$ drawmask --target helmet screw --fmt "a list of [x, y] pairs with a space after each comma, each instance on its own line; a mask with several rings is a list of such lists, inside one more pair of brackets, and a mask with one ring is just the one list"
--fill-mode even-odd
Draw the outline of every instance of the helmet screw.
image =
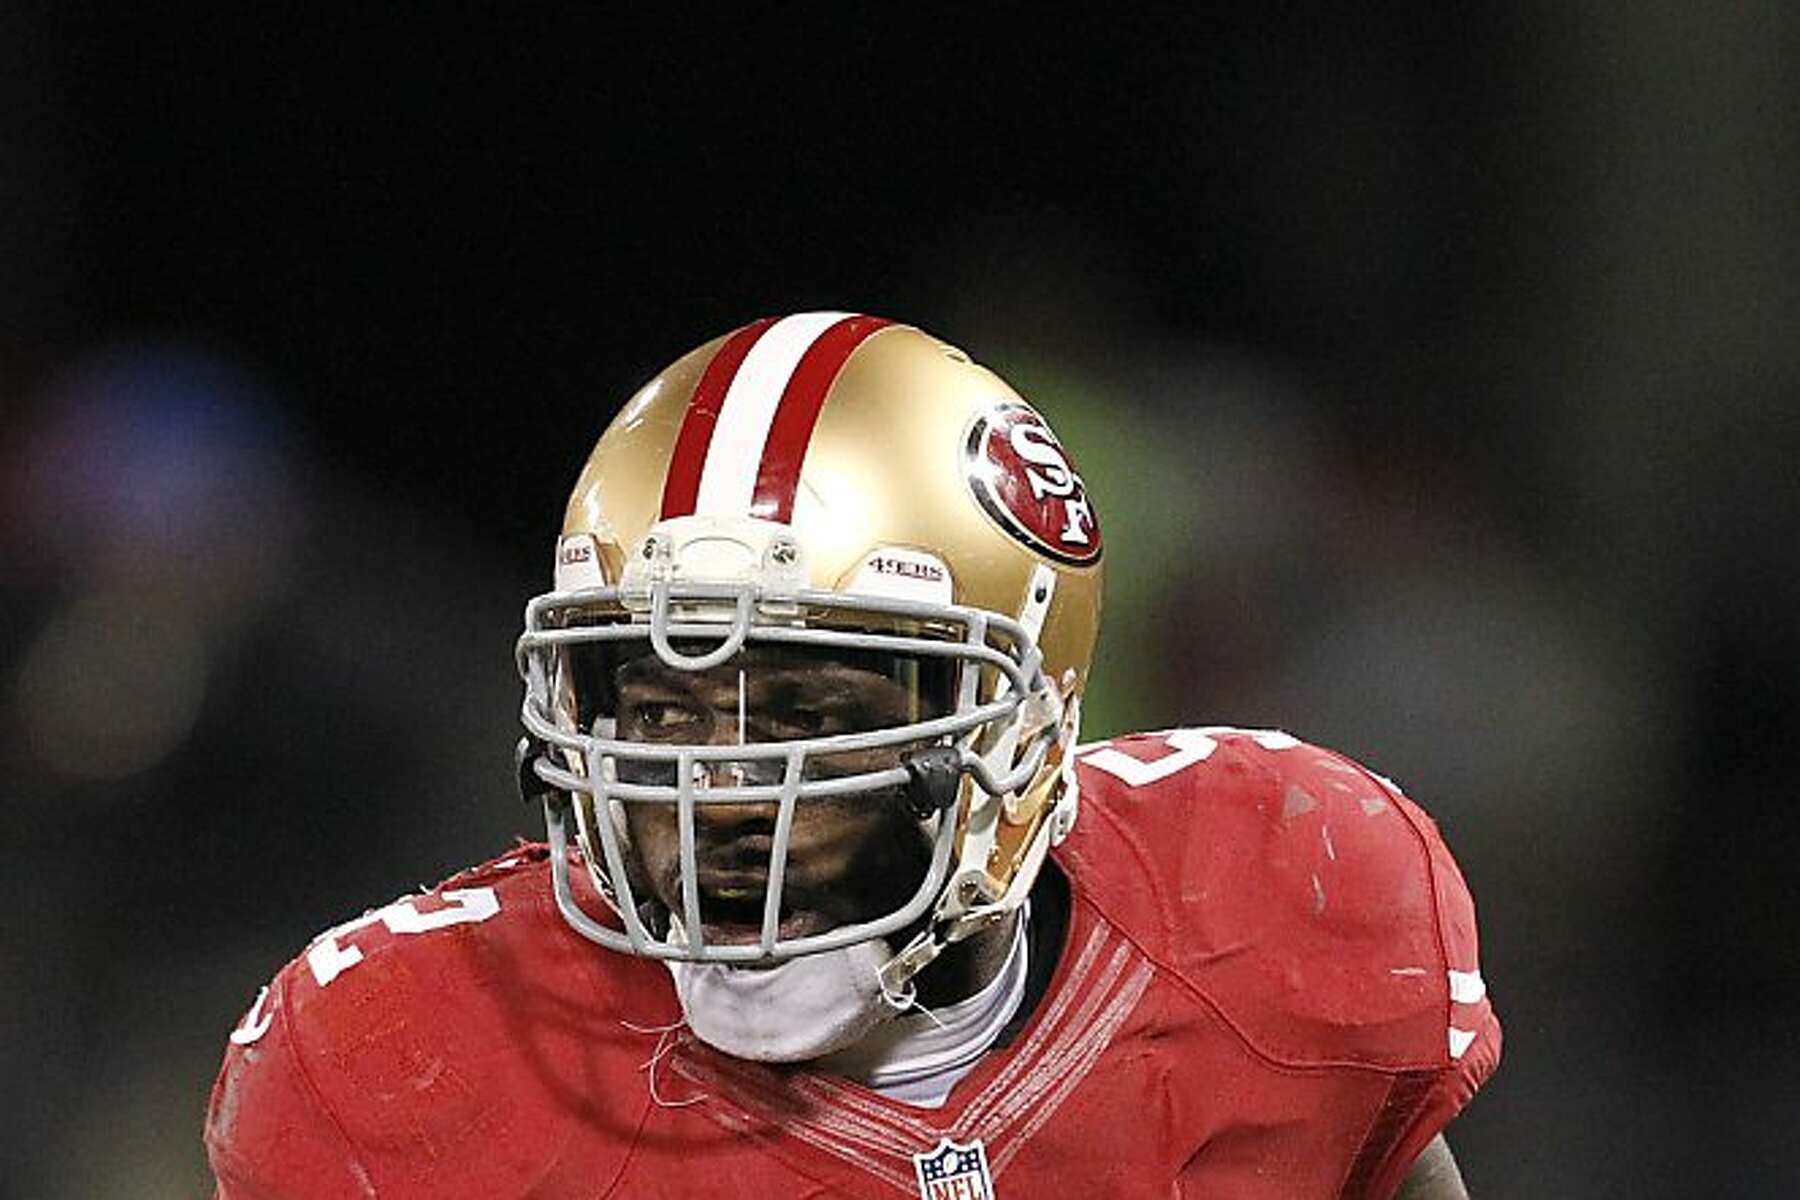
[[643, 545], [641, 553], [643, 558], [647, 559], [651, 559], [655, 557], [658, 549], [658, 544], [656, 538], [648, 538]]
[[792, 542], [783, 540], [773, 543], [770, 550], [770, 558], [775, 564], [783, 566], [791, 565], [795, 561], [797, 552], [795, 546]]

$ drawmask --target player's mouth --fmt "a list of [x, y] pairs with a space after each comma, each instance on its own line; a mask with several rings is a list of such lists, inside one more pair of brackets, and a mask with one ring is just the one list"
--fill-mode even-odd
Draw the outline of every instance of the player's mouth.
[[[761, 871], [702, 871], [698, 879], [702, 921], [707, 941], [719, 944], [740, 944], [758, 941], [761, 936], [766, 898], [766, 874]], [[778, 916], [777, 936], [785, 941], [828, 930], [834, 923], [828, 915], [810, 903], [807, 895], [788, 887], [783, 894]]]

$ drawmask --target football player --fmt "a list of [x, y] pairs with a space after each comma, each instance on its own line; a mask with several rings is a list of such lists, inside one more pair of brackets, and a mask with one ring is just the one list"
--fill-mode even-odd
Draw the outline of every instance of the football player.
[[261, 992], [231, 1039], [207, 1120], [219, 1197], [1132, 1197], [1459, 1197], [1465, 1193], [1441, 1131], [1498, 1064], [1502, 1036], [1479, 971], [1472, 899], [1434, 825], [1389, 780], [1276, 730], [1190, 727], [1078, 745], [1079, 715], [1101, 605], [1102, 531], [1074, 462], [1040, 417], [1001, 379], [922, 331], [865, 315], [807, 313], [755, 322], [688, 353], [632, 396], [600, 439], [575, 487], [556, 549], [554, 589], [530, 602], [517, 655], [525, 686], [520, 786], [547, 818], [548, 844], [527, 846], [325, 932]]

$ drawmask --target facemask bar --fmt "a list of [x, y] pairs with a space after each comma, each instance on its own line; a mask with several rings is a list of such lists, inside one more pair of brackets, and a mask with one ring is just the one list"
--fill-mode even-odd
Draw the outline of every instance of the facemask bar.
[[[804, 767], [811, 756], [935, 744], [957, 738], [960, 767], [984, 793], [998, 797], [1019, 791], [1036, 775], [1055, 736], [1055, 721], [1041, 724], [1006, 770], [969, 747], [980, 731], [1009, 728], [1022, 704], [1055, 702], [1030, 634], [1015, 621], [996, 613], [899, 599], [804, 591], [783, 600], [783, 618], [797, 611], [893, 616], [962, 627], [961, 641], [756, 622], [751, 586], [660, 582], [652, 586], [649, 621], [628, 612], [620, 589], [602, 588], [543, 595], [530, 602], [516, 660], [528, 684], [521, 722], [540, 743], [577, 755], [587, 770], [579, 775], [546, 753], [535, 757], [532, 772], [553, 788], [592, 796], [592, 821], [584, 804], [545, 799], [557, 904], [576, 931], [607, 947], [652, 958], [729, 962], [770, 961], [831, 950], [890, 934], [915, 923], [942, 895], [952, 866], [958, 818], [956, 805], [935, 815], [930, 868], [905, 906], [881, 917], [799, 938], [778, 937], [783, 882], [795, 810], [801, 801], [864, 793], [890, 793], [910, 780], [904, 766], [807, 781]], [[992, 700], [979, 704], [975, 671], [965, 671], [956, 713], [885, 729], [772, 743], [683, 745], [645, 743], [600, 736], [598, 723], [585, 735], [558, 721], [551, 693], [551, 660], [559, 648], [587, 642], [616, 642], [647, 638], [663, 662], [678, 669], [703, 670], [723, 662], [749, 642], [829, 647], [951, 658], [995, 669], [1004, 680]], [[753, 943], [707, 943], [701, 919], [693, 824], [699, 805], [774, 803], [777, 814], [758, 939]], [[611, 817], [613, 803], [672, 804], [676, 810], [682, 883], [682, 939], [660, 940], [644, 925], [626, 865], [620, 830]], [[602, 852], [604, 884], [625, 928], [623, 934], [582, 911], [569, 884], [567, 852], [569, 810], [575, 810], [583, 843]], [[748, 762], [780, 762], [781, 783], [695, 788], [695, 768], [712, 761]], [[672, 763], [675, 786], [619, 782], [619, 762]], [[671, 605], [723, 607], [728, 603], [732, 622], [672, 622]], [[558, 612], [606, 610], [616, 623], [564, 627], [553, 622]], [[671, 639], [722, 639], [716, 648], [695, 656], [675, 651]], [[1012, 654], [988, 644], [995, 633]]]
[[[930, 868], [903, 908], [875, 919], [792, 940], [778, 937], [782, 889], [794, 811], [802, 795], [800, 780], [804, 755], [797, 752], [789, 759], [774, 836], [759, 939], [754, 943], [707, 943], [700, 911], [694, 844], [695, 809], [702, 804], [741, 802], [728, 793], [747, 789], [720, 789], [721, 795], [698, 796], [690, 783], [679, 789], [678, 812], [684, 912], [680, 916], [684, 940], [658, 941], [639, 916], [638, 901], [624, 865], [624, 851], [617, 827], [602, 815], [594, 821], [589, 840], [599, 842], [616, 892], [615, 905], [625, 929], [623, 935], [581, 910], [569, 884], [566, 850], [569, 806], [545, 800], [558, 905], [580, 933], [609, 948], [655, 958], [695, 961], [740, 962], [777, 960], [835, 949], [884, 936], [915, 921], [929, 910], [947, 874], [955, 836], [954, 812], [938, 814]], [[868, 780], [891, 786], [893, 776], [905, 777], [904, 769], [829, 780], [834, 795], [869, 789]], [[598, 809], [614, 798], [606, 781], [593, 778], [589, 776]]]

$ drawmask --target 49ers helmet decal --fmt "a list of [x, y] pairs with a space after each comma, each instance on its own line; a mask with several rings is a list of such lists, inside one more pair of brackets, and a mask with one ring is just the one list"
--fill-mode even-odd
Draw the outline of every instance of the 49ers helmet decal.
[[976, 419], [966, 439], [964, 453], [970, 489], [989, 515], [1028, 546], [1060, 562], [1083, 565], [1098, 561], [1102, 548], [1100, 531], [1083, 483], [1069, 457], [1040, 415], [1024, 403], [1003, 403]]

